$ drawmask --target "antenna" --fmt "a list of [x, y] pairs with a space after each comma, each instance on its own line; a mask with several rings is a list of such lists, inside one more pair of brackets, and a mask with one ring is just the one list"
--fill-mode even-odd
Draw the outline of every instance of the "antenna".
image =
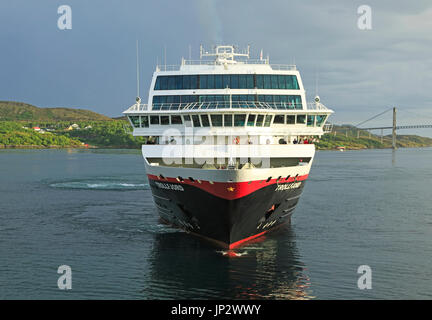
[[191, 45], [189, 45], [189, 60], [191, 60]]
[[166, 44], [164, 47], [164, 58], [165, 72], [166, 70], [166, 61], [167, 63], [166, 58]]
[[138, 40], [136, 40], [136, 69], [137, 85], [137, 99], [138, 99], [140, 95], [139, 92], [139, 61], [138, 44]]

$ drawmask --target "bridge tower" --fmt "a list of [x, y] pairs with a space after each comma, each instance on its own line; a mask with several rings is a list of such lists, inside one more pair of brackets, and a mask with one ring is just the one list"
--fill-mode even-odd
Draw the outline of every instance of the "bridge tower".
[[396, 147], [397, 149], [396, 144], [396, 109], [397, 108], [393, 107], [393, 119], [392, 136], [392, 147], [395, 151]]

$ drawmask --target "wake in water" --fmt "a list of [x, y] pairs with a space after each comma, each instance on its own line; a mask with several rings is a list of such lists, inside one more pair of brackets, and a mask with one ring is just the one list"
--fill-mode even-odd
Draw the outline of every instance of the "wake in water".
[[73, 189], [99, 190], [120, 190], [118, 191], [127, 190], [144, 190], [149, 189], [149, 183], [134, 183], [127, 181], [118, 181], [98, 179], [96, 180], [90, 180], [72, 181], [52, 183], [49, 186], [54, 188]]

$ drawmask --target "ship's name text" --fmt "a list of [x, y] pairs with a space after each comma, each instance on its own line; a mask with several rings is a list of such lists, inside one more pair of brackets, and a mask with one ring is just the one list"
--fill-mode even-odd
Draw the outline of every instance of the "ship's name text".
[[280, 191], [294, 189], [299, 188], [301, 184], [301, 182], [297, 182], [295, 183], [279, 184], [276, 189], [275, 191]]
[[181, 185], [171, 184], [156, 182], [155, 181], [156, 186], [161, 189], [171, 190], [180, 191], [184, 191], [184, 189]]

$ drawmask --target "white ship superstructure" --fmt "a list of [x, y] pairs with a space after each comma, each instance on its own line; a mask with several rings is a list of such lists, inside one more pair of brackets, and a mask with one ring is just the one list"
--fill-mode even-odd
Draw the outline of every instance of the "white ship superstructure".
[[287, 221], [294, 210], [310, 170], [315, 152], [314, 142], [322, 136], [327, 128], [326, 121], [332, 111], [326, 108], [316, 96], [314, 103], [306, 103], [306, 95], [299, 72], [295, 65], [271, 65], [268, 59], [249, 60], [249, 49], [243, 53], [236, 53], [234, 46], [217, 46], [210, 52], [200, 51], [200, 61], [182, 60], [179, 66], [157, 66], [152, 79], [147, 104], [141, 104], [141, 99], [124, 112], [133, 127], [133, 135], [146, 137], [147, 143], [141, 147], [147, 173], [156, 205], [162, 219], [188, 231], [213, 240], [231, 249], [245, 241], [261, 235]]

